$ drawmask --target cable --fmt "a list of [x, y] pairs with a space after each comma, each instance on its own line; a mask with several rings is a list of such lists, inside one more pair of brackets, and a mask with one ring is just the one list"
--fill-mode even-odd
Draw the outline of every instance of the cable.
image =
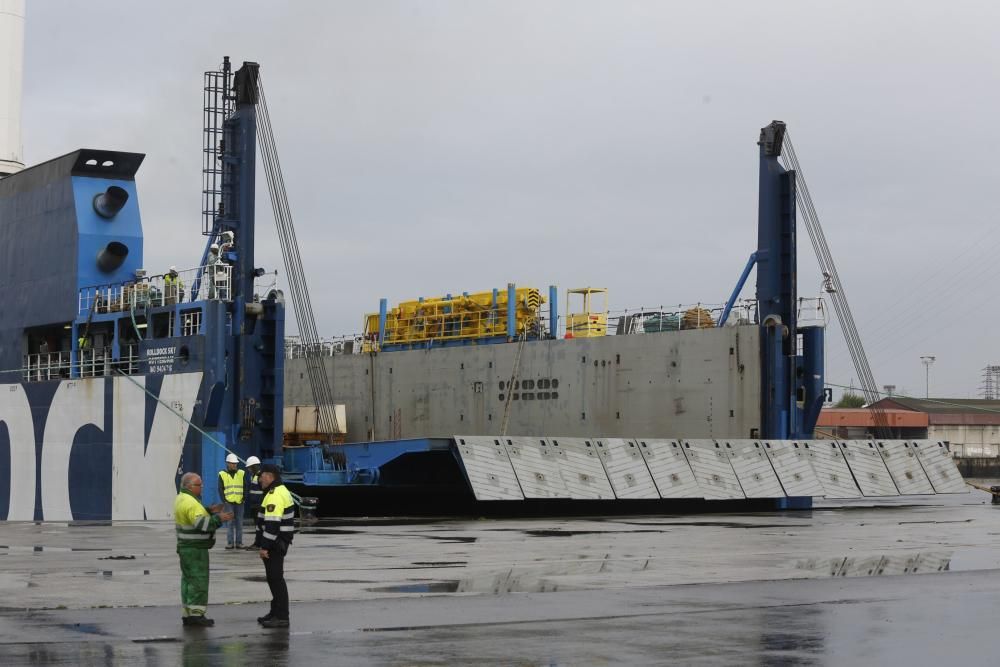
[[[794, 172], [796, 181], [796, 200], [821, 271], [829, 281], [832, 289], [828, 291], [861, 384], [869, 405], [875, 404], [878, 391], [867, 357], [830, 249], [823, 231], [789, 134], [786, 129], [783, 140], [783, 156], [788, 169]], [[872, 411], [877, 435], [884, 435], [889, 432], [887, 419], [881, 407], [875, 407]]]

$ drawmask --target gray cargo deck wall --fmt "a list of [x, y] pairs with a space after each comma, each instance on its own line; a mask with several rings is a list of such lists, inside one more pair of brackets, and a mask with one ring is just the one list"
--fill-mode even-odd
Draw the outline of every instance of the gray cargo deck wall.
[[[708, 438], [748, 438], [759, 425], [759, 335], [755, 325], [586, 339], [532, 341], [524, 344], [519, 375], [522, 384], [511, 406], [508, 434], [546, 433], [565, 436]], [[455, 433], [497, 433], [503, 418], [506, 390], [517, 350], [515, 343], [327, 357], [326, 361], [336, 402], [346, 404], [348, 441], [425, 437], [448, 437]], [[311, 404], [312, 398], [304, 362], [298, 358], [285, 363], [285, 404]], [[539, 380], [549, 380], [549, 387], [539, 386]]]

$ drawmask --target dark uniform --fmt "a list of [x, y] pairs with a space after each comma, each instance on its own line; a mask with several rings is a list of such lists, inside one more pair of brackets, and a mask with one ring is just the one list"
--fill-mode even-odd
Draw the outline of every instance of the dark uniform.
[[261, 467], [261, 472], [270, 472], [275, 475], [274, 481], [265, 491], [257, 517], [255, 546], [268, 552], [268, 557], [263, 559], [267, 581], [272, 597], [269, 615], [259, 619], [263, 625], [287, 626], [289, 618], [289, 602], [287, 586], [284, 577], [284, 560], [292, 543], [295, 531], [294, 520], [295, 504], [291, 494], [282, 482], [276, 466], [266, 465]]

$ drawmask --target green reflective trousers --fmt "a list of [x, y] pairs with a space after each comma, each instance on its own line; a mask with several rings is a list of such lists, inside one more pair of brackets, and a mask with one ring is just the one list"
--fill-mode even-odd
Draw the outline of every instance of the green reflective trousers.
[[181, 579], [181, 599], [183, 607], [183, 616], [205, 616], [207, 608], [209, 585], [209, 550], [201, 548], [179, 548], [177, 550], [180, 559]]

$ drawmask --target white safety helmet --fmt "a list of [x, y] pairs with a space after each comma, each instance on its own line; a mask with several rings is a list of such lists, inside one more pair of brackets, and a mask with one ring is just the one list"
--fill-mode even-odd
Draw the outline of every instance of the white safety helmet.
[[249, 466], [256, 465], [260, 465], [261, 462], [259, 458], [255, 456], [250, 456], [246, 461], [246, 465]]
[[171, 273], [176, 273], [177, 271], [177, 270], [176, 266], [172, 266], [174, 265], [170, 266], [169, 271]]
[[217, 252], [219, 249], [219, 245], [216, 243], [212, 243], [210, 246], [210, 250], [213, 251]]
[[239, 463], [239, 458], [234, 454], [231, 453], [226, 456], [225, 462], [226, 460], [226, 463]]

